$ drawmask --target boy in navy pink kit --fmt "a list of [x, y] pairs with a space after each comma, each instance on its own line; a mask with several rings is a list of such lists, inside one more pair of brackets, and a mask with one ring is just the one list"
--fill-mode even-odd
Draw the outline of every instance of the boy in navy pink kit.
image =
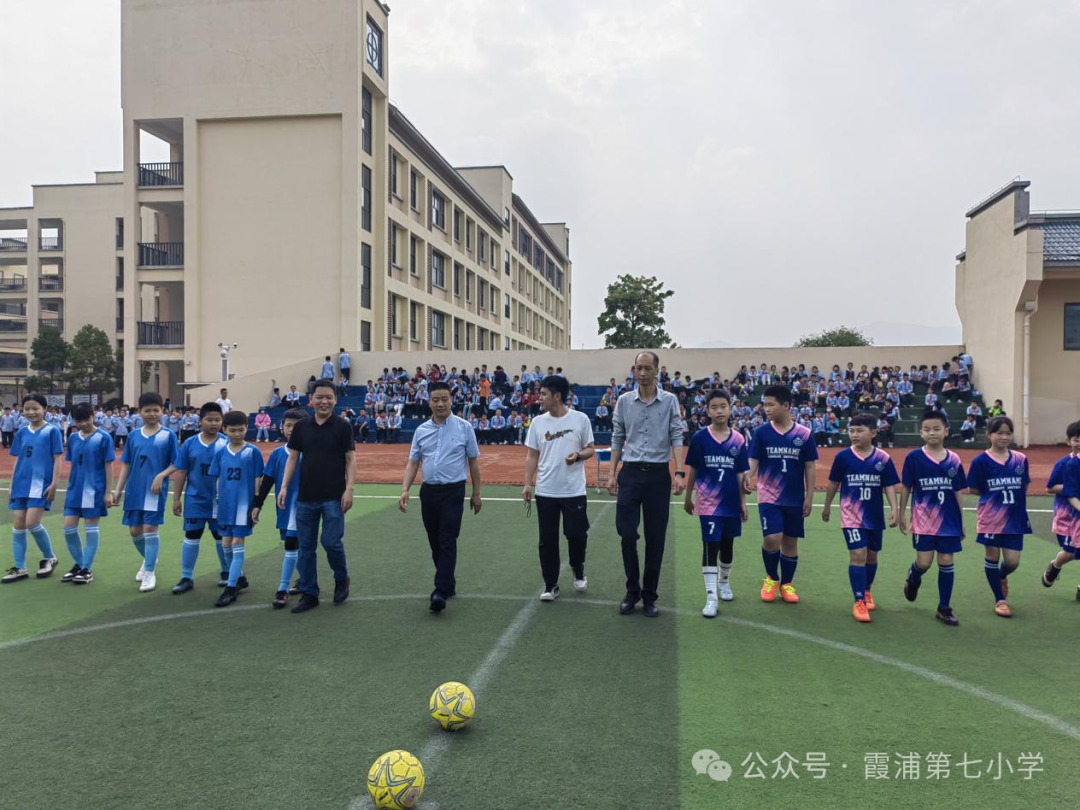
[[[905, 460], [902, 475], [902, 492], [900, 502], [900, 532], [906, 534], [910, 525], [917, 557], [910, 568], [904, 591], [905, 599], [915, 602], [924, 574], [928, 571], [937, 554], [939, 601], [936, 618], [950, 627], [960, 624], [951, 607], [951, 596], [954, 584], [954, 554], [961, 552], [964, 529], [959, 493], [967, 487], [965, 472], [958, 454], [944, 448], [944, 441], [948, 434], [947, 416], [939, 411], [927, 411], [920, 420], [920, 433], [925, 447], [910, 452]], [[911, 502], [911, 519], [909, 524], [905, 512], [909, 498]]]
[[986, 432], [992, 447], [973, 459], [968, 475], [969, 492], [979, 496], [977, 511], [977, 542], [985, 547], [985, 574], [995, 600], [995, 614], [1008, 619], [1012, 614], [1007, 601], [1007, 578], [1019, 565], [1024, 535], [1032, 533], [1026, 506], [1027, 489], [1031, 482], [1027, 456], [1010, 449], [1014, 433], [1012, 420], [1004, 415], [990, 419]]
[[[1080, 451], [1080, 422], [1074, 422], [1067, 427], [1066, 432], [1070, 453], [1056, 462], [1047, 482], [1047, 490], [1054, 495], [1052, 528], [1061, 549], [1058, 554], [1047, 566], [1042, 576], [1042, 584], [1046, 587], [1052, 587], [1059, 575], [1062, 567], [1075, 559], [1080, 546], [1080, 540], [1076, 541], [1076, 548], [1070, 536], [1079, 528], [1080, 515], [1071, 505], [1063, 493], [1065, 473], [1069, 465], [1076, 462], [1077, 455]], [[1080, 600], [1080, 589], [1076, 597]]]

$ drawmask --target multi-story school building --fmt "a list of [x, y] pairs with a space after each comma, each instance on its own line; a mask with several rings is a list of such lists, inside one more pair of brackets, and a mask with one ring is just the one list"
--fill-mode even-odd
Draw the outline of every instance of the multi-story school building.
[[[149, 386], [182, 402], [184, 389], [222, 379], [221, 344], [239, 344], [229, 358], [236, 373], [265, 372], [343, 347], [364, 352], [384, 351], [566, 349], [570, 344], [571, 265], [567, 224], [541, 222], [514, 189], [513, 177], [503, 165], [454, 168], [390, 100], [389, 8], [376, 0], [265, 0], [261, 3], [122, 0], [122, 86], [124, 167], [84, 186], [35, 187], [33, 208], [0, 210], [0, 384], [26, 376], [27, 348], [42, 325], [59, 324], [68, 338], [85, 322], [101, 326], [126, 348], [124, 399], [133, 402], [140, 388], [140, 364], [152, 363]], [[483, 122], [463, 116], [464, 125], [482, 128]]]

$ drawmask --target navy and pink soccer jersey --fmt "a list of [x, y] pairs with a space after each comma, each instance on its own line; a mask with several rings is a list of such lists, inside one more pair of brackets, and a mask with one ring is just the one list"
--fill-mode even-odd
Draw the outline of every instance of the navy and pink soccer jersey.
[[758, 461], [757, 488], [759, 503], [791, 507], [802, 506], [805, 496], [805, 463], [818, 460], [818, 453], [810, 428], [796, 423], [785, 433], [780, 433], [770, 422], [754, 432], [748, 456]]
[[947, 451], [946, 457], [940, 462], [932, 458], [924, 448], [911, 451], [906, 457], [902, 473], [902, 484], [911, 491], [911, 529], [914, 534], [944, 537], [963, 537], [963, 519], [958, 499], [954, 493], [967, 489], [967, 481], [960, 457], [954, 451]]
[[740, 517], [741, 513], [741, 500], [738, 474], [748, 472], [749, 464], [746, 439], [736, 431], [732, 431], [724, 442], [717, 441], [709, 427], [697, 431], [691, 440], [685, 460], [686, 465], [695, 469], [695, 495], [694, 514], [700, 516]]
[[[1080, 498], [1080, 457], [1075, 457], [1066, 464], [1063, 473], [1063, 489], [1062, 496], [1067, 502], [1069, 498]], [[1069, 545], [1075, 548], [1080, 548], [1080, 515], [1064, 534], [1071, 539]]]
[[860, 457], [854, 448], [847, 448], [838, 453], [834, 460], [829, 477], [830, 481], [840, 483], [841, 528], [885, 531], [886, 526], [884, 512], [884, 488], [897, 485], [900, 480], [891, 457], [882, 449], [874, 447], [866, 458]]
[[[1058, 536], [1067, 537], [1074, 532], [1074, 523], [1080, 516], [1072, 507], [1063, 492], [1054, 494], [1052, 532]], [[1060, 459], [1055, 463], [1047, 482], [1047, 489], [1057, 486], [1064, 486], [1065, 471], [1070, 462], [1074, 461], [1075, 457], [1070, 454]]]
[[1016, 535], [1032, 533], [1026, 506], [1027, 489], [1031, 482], [1027, 457], [1021, 453], [1010, 451], [1005, 463], [999, 462], [986, 452], [981, 453], [972, 461], [967, 478], [968, 487], [979, 492], [979, 501], [977, 507], [977, 533], [991, 535]]

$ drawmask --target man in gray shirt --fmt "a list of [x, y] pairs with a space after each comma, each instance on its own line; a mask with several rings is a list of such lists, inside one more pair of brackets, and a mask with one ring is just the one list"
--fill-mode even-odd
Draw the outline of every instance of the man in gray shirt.
[[[621, 537], [627, 592], [619, 607], [620, 615], [633, 614], [637, 601], [642, 600], [644, 614], [650, 618], [660, 615], [655, 603], [665, 543], [671, 494], [681, 495], [685, 488], [682, 454], [676, 450], [684, 444], [678, 397], [657, 387], [659, 359], [655, 352], [643, 351], [635, 357], [634, 374], [638, 387], [621, 395], [614, 407], [611, 462], [612, 478], [609, 493], [617, 496], [616, 527]], [[642, 582], [637, 551], [638, 525], [644, 517], [645, 549], [645, 568]], [[669, 462], [674, 455], [676, 466], [674, 485], [670, 474]]]

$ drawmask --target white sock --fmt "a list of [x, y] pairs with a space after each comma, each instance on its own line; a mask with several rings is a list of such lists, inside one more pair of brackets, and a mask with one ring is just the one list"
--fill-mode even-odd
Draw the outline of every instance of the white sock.
[[727, 583], [729, 580], [730, 572], [732, 567], [732, 563], [725, 564], [721, 563], [719, 567], [720, 575], [718, 580], [722, 583]]
[[707, 598], [715, 598], [717, 590], [717, 568], [714, 566], [703, 566], [702, 568]]

